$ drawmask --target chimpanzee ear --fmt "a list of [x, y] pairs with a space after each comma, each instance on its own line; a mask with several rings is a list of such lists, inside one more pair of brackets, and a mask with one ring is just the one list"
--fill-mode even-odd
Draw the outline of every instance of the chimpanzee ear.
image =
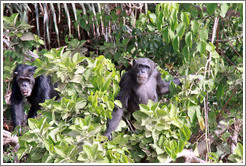
[[18, 74], [18, 72], [14, 72], [14, 76], [17, 76]]
[[155, 69], [158, 65], [159, 64], [155, 63], [154, 67]]
[[28, 72], [32, 75], [34, 75], [35, 71], [37, 68], [36, 66], [31, 66], [33, 67], [29, 69]]

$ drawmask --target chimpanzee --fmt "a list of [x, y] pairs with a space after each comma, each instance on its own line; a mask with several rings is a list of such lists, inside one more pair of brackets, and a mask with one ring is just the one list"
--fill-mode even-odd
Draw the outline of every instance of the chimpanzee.
[[39, 103], [43, 103], [46, 99], [49, 99], [54, 97], [59, 98], [59, 94], [58, 93], [54, 88], [53, 83], [52, 85], [50, 76], [47, 77], [42, 75], [36, 78], [33, 77], [34, 74], [37, 67], [23, 64], [19, 64], [14, 71], [13, 76], [12, 86], [11, 103], [11, 116], [14, 128], [17, 126], [21, 126], [23, 121], [24, 121], [23, 102], [23, 100], [24, 96], [31, 105], [31, 107], [29, 112], [27, 118], [32, 118], [36, 116], [37, 114], [37, 110], [39, 110], [41, 106], [40, 107]]
[[[108, 119], [107, 124], [107, 128], [104, 135], [108, 137], [111, 141], [111, 132], [115, 130], [123, 116], [125, 109], [132, 114], [134, 111], [139, 110], [139, 104], [147, 104], [149, 99], [155, 102], [159, 101], [158, 100], [158, 96], [162, 95], [166, 93], [169, 93], [170, 89], [170, 81], [163, 81], [161, 78], [161, 74], [156, 68], [156, 64], [151, 60], [147, 58], [140, 58], [133, 61], [133, 65], [132, 69], [125, 73], [122, 77], [119, 85], [121, 89], [116, 99], [121, 101], [122, 105], [122, 109], [116, 105], [112, 113], [112, 119]], [[178, 85], [182, 84], [178, 78], [174, 78], [173, 82]]]

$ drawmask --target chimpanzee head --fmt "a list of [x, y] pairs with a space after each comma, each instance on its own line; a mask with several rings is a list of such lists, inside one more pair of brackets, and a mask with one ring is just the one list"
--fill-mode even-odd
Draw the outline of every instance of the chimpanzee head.
[[156, 64], [151, 60], [147, 58], [138, 58], [140, 59], [136, 59], [133, 61], [133, 65], [134, 75], [138, 84], [143, 85], [141, 84], [145, 84], [150, 77], [154, 70], [156, 66]]
[[16, 81], [20, 89], [22, 95], [26, 97], [30, 96], [35, 83], [35, 80], [33, 76], [35, 72], [36, 68], [35, 66], [31, 66], [23, 64], [21, 64], [17, 66], [14, 72], [14, 78]]

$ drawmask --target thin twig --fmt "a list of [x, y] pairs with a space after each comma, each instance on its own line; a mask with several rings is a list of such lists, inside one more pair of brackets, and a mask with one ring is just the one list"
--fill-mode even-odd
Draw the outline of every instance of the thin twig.
[[137, 35], [131, 36], [127, 36], [127, 38], [129, 38], [128, 42], [126, 44], [125, 49], [126, 51], [127, 46], [131, 39], [136, 37], [141, 36], [149, 35], [161, 33], [162, 32], [154, 32], [150, 33], [145, 33]]
[[[209, 153], [211, 152], [210, 145], [208, 138], [209, 131], [208, 114], [208, 94], [207, 92], [206, 99], [204, 97], [204, 107], [205, 123], [205, 134], [206, 132], [205, 137], [206, 141], [207, 151]], [[209, 57], [205, 66], [204, 79], [206, 79], [206, 74], [208, 69], [208, 78], [210, 74], [209, 70], [210, 72], [210, 67], [212, 52], [210, 52], [209, 55]], [[217, 28], [218, 24], [219, 18], [215, 17], [213, 29], [212, 38], [211, 43], [213, 44]], [[206, 162], [208, 158], [206, 154]]]
[[225, 56], [222, 50], [220, 48], [220, 51], [218, 51], [220, 54], [221, 55], [227, 59], [232, 65], [235, 65], [229, 58]]
[[228, 41], [228, 42], [231, 47], [236, 53], [236, 54], [241, 57], [243, 56], [239, 54], [230, 42], [224, 30], [224, 25], [222, 23], [223, 31], [225, 36]]
[[232, 97], [236, 92], [236, 90], [234, 87], [233, 92], [228, 100], [225, 105], [221, 110], [217, 116], [216, 118], [217, 122], [222, 112], [226, 107], [230, 101]]

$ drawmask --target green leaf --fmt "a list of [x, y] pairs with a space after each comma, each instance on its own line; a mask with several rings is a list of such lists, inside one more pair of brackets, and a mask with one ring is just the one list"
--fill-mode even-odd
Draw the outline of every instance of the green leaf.
[[219, 84], [217, 89], [216, 96], [216, 97], [218, 101], [223, 98], [224, 94], [224, 86], [222, 82], [221, 84]]
[[140, 107], [140, 111], [143, 112], [147, 112], [151, 109], [146, 105], [144, 104], [140, 104], [139, 107]]
[[186, 141], [188, 141], [190, 138], [191, 134], [191, 130], [185, 125], [184, 124], [183, 128], [185, 132], [187, 137]]
[[207, 41], [208, 39], [208, 30], [204, 29], [203, 29], [199, 31], [200, 40], [202, 40]]
[[199, 27], [200, 27], [198, 22], [196, 20], [192, 20], [191, 23], [191, 29], [193, 33], [194, 36], [198, 31]]
[[34, 40], [34, 36], [31, 32], [27, 32], [23, 34], [20, 38], [22, 41], [29, 41]]
[[37, 135], [36, 134], [27, 132], [28, 133], [25, 133], [22, 137], [21, 135], [20, 139], [27, 142], [33, 142], [37, 141]]
[[30, 154], [30, 157], [32, 161], [36, 161], [42, 159], [44, 155], [45, 150], [43, 148], [35, 147], [34, 147]]
[[50, 155], [48, 151], [46, 151], [43, 157], [41, 162], [44, 163], [53, 163], [54, 162], [54, 158]]
[[188, 117], [190, 118], [190, 122], [193, 123], [196, 117], [196, 110], [198, 106], [190, 106], [188, 109]]
[[184, 24], [186, 28], [188, 28], [190, 23], [189, 13], [187, 12], [182, 12], [181, 15], [181, 19]]
[[189, 60], [189, 54], [190, 54], [188, 46], [186, 45], [182, 50], [182, 54], [186, 62], [187, 61]]
[[173, 118], [177, 117], [177, 112], [178, 112], [177, 108], [174, 104], [170, 104], [169, 116], [172, 118]]
[[61, 156], [61, 157], [65, 157], [66, 155], [65, 150], [64, 152], [64, 147], [59, 145], [58, 145], [54, 146], [54, 148], [55, 152]]
[[186, 132], [185, 134], [184, 130], [180, 129], [180, 133], [179, 131], [180, 135], [180, 137], [183, 142], [185, 142], [187, 139]]
[[168, 32], [168, 27], [165, 27], [162, 34], [164, 40], [168, 45], [170, 42], [170, 40]]
[[92, 154], [94, 159], [96, 157], [98, 149], [98, 144], [94, 144], [91, 148]]
[[157, 18], [155, 14], [156, 13], [151, 13], [150, 15], [149, 13], [150, 21], [155, 24], [156, 22], [156, 18]]
[[207, 3], [206, 5], [207, 9], [207, 13], [211, 15], [214, 14], [215, 11], [217, 7], [217, 3]]
[[135, 119], [140, 123], [142, 122], [142, 119], [145, 119], [149, 116], [144, 113], [140, 111], [136, 111], [132, 114]]
[[220, 16], [224, 18], [229, 8], [229, 5], [226, 3], [222, 3], [221, 6]]
[[178, 35], [181, 40], [183, 36], [185, 31], [185, 27], [182, 22], [181, 24], [179, 24], [178, 28], [176, 30]]
[[184, 141], [180, 140], [178, 141], [178, 145], [179, 151], [177, 152], [181, 152], [184, 148], [184, 145], [185, 147]]
[[241, 143], [237, 143], [237, 145], [233, 153], [235, 153], [242, 158], [243, 158], [243, 147]]
[[115, 100], [114, 103], [116, 105], [120, 108], [122, 108], [122, 104], [120, 100]]
[[28, 126], [29, 126], [31, 130], [33, 130], [37, 128], [36, 126], [38, 125], [38, 121], [36, 119], [30, 118], [28, 120]]
[[186, 33], [185, 38], [186, 45], [191, 49], [192, 49], [192, 34], [193, 33], [190, 32]]
[[177, 36], [172, 40], [172, 44], [174, 51], [179, 52], [179, 36]]
[[78, 63], [80, 58], [80, 54], [79, 53], [75, 53], [73, 56], [72, 61], [75, 65], [76, 64]]
[[19, 14], [20, 13], [15, 13], [14, 15], [13, 13], [10, 17], [14, 24], [15, 25], [16, 25]]
[[3, 22], [5, 23], [6, 22], [8, 24], [12, 24], [13, 22], [13, 21], [10, 17], [4, 16], [3, 17]]
[[158, 118], [160, 118], [166, 115], [168, 115], [168, 112], [167, 114], [166, 109], [157, 109], [156, 112]]
[[206, 42], [204, 41], [200, 41], [198, 44], [198, 48], [197, 46], [198, 51], [202, 54], [205, 54], [206, 52]]

